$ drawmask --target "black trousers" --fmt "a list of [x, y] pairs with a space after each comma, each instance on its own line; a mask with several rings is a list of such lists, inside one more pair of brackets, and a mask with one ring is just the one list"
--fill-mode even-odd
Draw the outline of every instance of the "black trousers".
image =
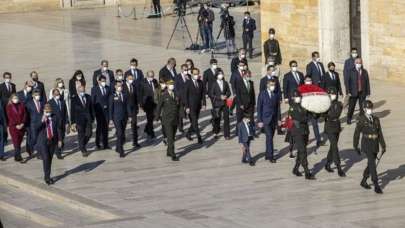
[[147, 135], [151, 137], [155, 137], [154, 129], [153, 125], [154, 117], [154, 109], [146, 109], [145, 111], [146, 115], [147, 123], [146, 123], [144, 131]]
[[153, 5], [155, 14], [159, 14], [161, 13], [161, 9], [160, 0], [154, 0], [152, 1]]
[[117, 136], [116, 143], [116, 151], [121, 154], [125, 153], [124, 152], [123, 145], [124, 145], [125, 137], [125, 132], [126, 120], [124, 119], [120, 120], [113, 120], [116, 131], [116, 138]]
[[[131, 117], [131, 128], [133, 144], [137, 144], [138, 142], [138, 129], [137, 114], [139, 113], [135, 112], [131, 112], [133, 113], [130, 113]], [[127, 126], [128, 119], [126, 119], [125, 122], [125, 127]], [[125, 133], [124, 135], [124, 140], [125, 138]], [[124, 129], [125, 132], [125, 128]]]
[[248, 54], [249, 52], [249, 56], [252, 57], [253, 51], [253, 47], [252, 42], [253, 44], [253, 39], [250, 35], [246, 34], [244, 34], [242, 35], [243, 43], [243, 47], [247, 52]]
[[185, 106], [184, 104], [180, 104], [179, 110], [180, 114], [179, 112], [178, 127], [178, 128], [182, 133], [184, 130], [184, 120], [183, 120], [186, 116], [185, 110]]
[[353, 115], [357, 101], [359, 104], [360, 110], [360, 114], [362, 114], [364, 110], [363, 109], [363, 104], [366, 98], [366, 95], [363, 93], [365, 92], [359, 92], [357, 97], [351, 96], [349, 98], [349, 105], [348, 109], [347, 118], [348, 120], [352, 120]]
[[293, 135], [294, 144], [295, 144], [297, 150], [296, 165], [298, 168], [300, 164], [304, 169], [306, 173], [309, 172], [308, 165], [307, 155], [307, 151], [308, 135]]
[[175, 150], [175, 138], [177, 130], [177, 125], [175, 124], [165, 124], [161, 127], [164, 127], [166, 133], [167, 141], [167, 155], [171, 157], [176, 157]]
[[327, 133], [328, 139], [329, 139], [330, 147], [327, 156], [327, 163], [332, 164], [330, 163], [334, 162], [336, 166], [340, 166], [341, 163], [339, 153], [338, 145], [339, 135], [341, 133]]
[[43, 164], [44, 178], [46, 180], [50, 180], [51, 170], [52, 161], [55, 150], [57, 147], [57, 141], [55, 140], [50, 140], [52, 141], [47, 141], [46, 146], [42, 148], [38, 151], [41, 155]]
[[99, 146], [102, 143], [104, 147], [108, 146], [108, 117], [102, 113], [98, 113], [96, 116], [96, 131], [95, 144]]
[[76, 126], [78, 134], [79, 149], [82, 150], [86, 149], [86, 146], [92, 136], [92, 125], [90, 121], [88, 121], [84, 124], [76, 124]]
[[376, 183], [378, 180], [377, 172], [376, 168], [376, 164], [377, 152], [366, 152], [367, 160], [367, 166], [364, 171], [363, 174], [363, 178], [366, 179], [371, 176], [373, 183]]
[[198, 122], [200, 113], [200, 109], [198, 109], [194, 110], [190, 109], [189, 118], [190, 118], [190, 122], [191, 124], [189, 129], [188, 132], [189, 136], [191, 133], [195, 133], [199, 139], [200, 138], [201, 138], [199, 126]]
[[224, 121], [223, 130], [224, 128], [224, 137], [230, 137], [230, 132], [229, 113], [229, 109], [226, 105], [219, 107], [215, 107], [213, 110], [214, 113], [215, 111], [218, 115], [217, 117], [213, 116], [213, 133], [215, 134], [219, 134], [221, 128], [220, 127], [222, 117]]
[[27, 129], [26, 132], [26, 152], [30, 154], [34, 151], [33, 148], [33, 143], [30, 141], [32, 141], [31, 136], [31, 129], [29, 125], [25, 128]]

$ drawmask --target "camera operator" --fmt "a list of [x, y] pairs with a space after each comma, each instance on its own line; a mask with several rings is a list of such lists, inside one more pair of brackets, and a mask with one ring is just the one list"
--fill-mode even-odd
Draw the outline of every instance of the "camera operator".
[[213, 48], [213, 38], [212, 34], [213, 26], [213, 21], [215, 20], [215, 16], [213, 11], [209, 8], [207, 4], [201, 4], [201, 5], [197, 19], [199, 24], [200, 31], [203, 41], [204, 45], [204, 49], [203, 51], [207, 49]]
[[235, 22], [233, 16], [230, 15], [227, 7], [225, 7], [221, 16], [221, 24], [220, 26], [224, 33], [224, 37], [226, 41], [227, 53], [229, 59], [236, 51], [235, 40], [235, 28], [234, 30]]

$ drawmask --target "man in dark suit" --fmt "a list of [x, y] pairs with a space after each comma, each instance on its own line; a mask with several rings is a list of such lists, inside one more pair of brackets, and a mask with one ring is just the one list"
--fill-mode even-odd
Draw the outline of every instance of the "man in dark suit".
[[260, 92], [268, 89], [268, 82], [272, 80], [276, 81], [275, 82], [275, 89], [274, 93], [276, 93], [281, 102], [282, 99], [281, 90], [279, 79], [276, 75], [277, 74], [276, 69], [274, 65], [270, 65], [268, 66], [267, 67], [267, 74], [263, 77], [261, 78], [260, 83]]
[[250, 166], [255, 166], [255, 162], [251, 155], [250, 148], [251, 141], [254, 140], [254, 131], [253, 122], [250, 121], [250, 116], [246, 113], [242, 121], [237, 124], [238, 137], [238, 141], [240, 145], [241, 143], [242, 149], [242, 158], [241, 162], [244, 163], [249, 163]]
[[77, 86], [78, 96], [73, 97], [71, 103], [71, 118], [72, 128], [78, 132], [78, 138], [79, 148], [85, 158], [89, 155], [89, 153], [86, 148], [87, 144], [92, 136], [92, 124], [94, 121], [94, 112], [92, 103], [91, 96], [85, 93], [85, 89], [84, 85]]
[[98, 77], [102, 75], [105, 76], [106, 80], [106, 85], [109, 86], [113, 86], [115, 80], [114, 76], [114, 72], [108, 68], [109, 66], [109, 62], [106, 60], [102, 60], [101, 63], [101, 68], [93, 72], [93, 87], [99, 86], [98, 85]]
[[157, 106], [157, 110], [156, 121], [161, 119], [163, 127], [165, 131], [167, 138], [167, 153], [166, 155], [174, 161], [179, 161], [179, 157], [175, 153], [175, 139], [177, 128], [179, 115], [180, 101], [179, 97], [175, 94], [174, 89], [174, 81], [168, 81], [167, 83], [168, 89], [163, 93], [161, 98]]
[[231, 89], [232, 87], [232, 92], [235, 97], [236, 94], [236, 82], [241, 79], [242, 79], [243, 73], [243, 72], [247, 70], [247, 65], [245, 60], [244, 59], [240, 61], [239, 60], [238, 66], [238, 70], [232, 72], [230, 79]]
[[[133, 139], [133, 147], [135, 148], [139, 148], [140, 146], [138, 143], [138, 134], [137, 129], [138, 131], [137, 120], [137, 116], [139, 112], [138, 98], [139, 94], [134, 78], [135, 77], [131, 74], [127, 76], [125, 84], [122, 85], [123, 89], [123, 93], [126, 98], [127, 96], [127, 105], [128, 119], [131, 118], [131, 127]], [[128, 123], [125, 123], [125, 127], [126, 125]]]
[[176, 68], [176, 62], [175, 58], [169, 58], [166, 65], [159, 71], [159, 82], [161, 79], [166, 82], [170, 80], [172, 80], [174, 81], [177, 74], [176, 71], [175, 66]]
[[190, 80], [190, 76], [188, 73], [188, 68], [187, 64], [183, 64], [181, 67], [181, 73], [176, 76], [174, 87], [175, 87], [175, 93], [179, 100], [180, 105], [179, 110], [179, 119], [178, 128], [181, 133], [184, 133], [184, 128], [183, 119], [186, 118], [185, 107], [186, 98], [185, 95], [185, 90], [187, 81]]
[[316, 51], [312, 53], [312, 61], [306, 65], [306, 75], [311, 77], [312, 81], [313, 84], [317, 86], [322, 86], [325, 74], [325, 71], [323, 63], [320, 61], [319, 52], [316, 52]]
[[226, 100], [230, 98], [231, 94], [231, 90], [229, 84], [224, 79], [224, 74], [222, 70], [219, 70], [216, 77], [217, 79], [212, 85], [209, 93], [212, 100], [212, 104], [213, 108], [212, 107], [213, 121], [213, 130], [216, 139], [218, 139], [218, 135], [220, 131], [220, 125], [222, 116], [223, 117], [224, 123], [224, 136], [225, 140], [230, 140], [230, 132], [229, 113], [229, 109], [226, 104]]
[[203, 143], [200, 132], [198, 121], [201, 110], [205, 111], [206, 107], [205, 90], [203, 82], [199, 78], [200, 71], [197, 67], [192, 70], [192, 79], [187, 81], [185, 92], [186, 102], [186, 112], [189, 116], [191, 124], [186, 136], [188, 140], [192, 140], [191, 136], [192, 132], [196, 133], [198, 139], [198, 143], [201, 144]]
[[108, 101], [110, 96], [112, 92], [110, 87], [106, 85], [106, 79], [104, 75], [101, 75], [98, 79], [98, 85], [91, 89], [91, 93], [92, 103], [96, 120], [96, 133], [95, 142], [97, 149], [101, 149], [101, 142], [103, 145], [103, 149], [111, 149], [108, 144], [108, 132], [109, 128], [108, 124], [109, 120], [109, 105]]
[[[34, 90], [32, 94], [33, 98], [26, 104], [26, 108], [28, 113], [29, 119], [29, 124], [27, 127], [27, 131], [29, 131], [29, 137], [27, 137], [28, 142], [29, 140], [29, 145], [27, 149], [28, 154], [31, 156], [34, 150], [36, 142], [37, 142], [37, 135], [35, 132], [34, 124], [43, 117], [43, 109], [45, 104], [42, 100], [41, 94], [40, 90], [36, 89], [37, 90]], [[40, 156], [40, 154], [37, 155]]]
[[260, 92], [258, 97], [257, 108], [257, 116], [260, 128], [264, 128], [266, 136], [266, 150], [265, 159], [271, 161], [269, 162], [273, 163], [277, 162], [274, 156], [274, 148], [273, 139], [276, 128], [278, 124], [281, 119], [280, 108], [280, 97], [279, 99], [280, 94], [276, 92], [276, 80], [270, 79], [267, 84], [267, 89]]
[[327, 90], [331, 88], [332, 88], [336, 91], [338, 95], [343, 96], [340, 79], [339, 75], [335, 70], [335, 65], [333, 62], [329, 62], [328, 65], [329, 73], [328, 71], [324, 78], [323, 84], [321, 87]]
[[244, 114], [248, 114], [250, 116], [251, 122], [254, 122], [254, 115], [256, 102], [254, 84], [252, 80], [251, 79], [251, 73], [248, 71], [243, 71], [242, 79], [237, 80], [235, 85], [236, 89], [236, 102], [237, 112], [236, 110], [237, 123], [241, 122], [243, 118]]
[[16, 93], [16, 88], [15, 84], [11, 82], [12, 77], [11, 73], [7, 72], [6, 71], [3, 75], [4, 82], [0, 84], [0, 96], [1, 102], [3, 106], [3, 109], [5, 109], [5, 107], [8, 103], [11, 94]]
[[351, 72], [355, 67], [355, 59], [359, 56], [357, 48], [352, 48], [351, 51], [351, 56], [347, 59], [345, 61], [344, 65], [343, 74], [345, 89], [346, 95], [350, 94], [349, 93], [349, 89], [348, 80], [350, 77]]
[[127, 98], [123, 92], [123, 85], [120, 81], [115, 84], [115, 93], [110, 96], [109, 101], [109, 118], [112, 123], [113, 121], [116, 131], [117, 138], [116, 145], [116, 151], [121, 158], [125, 156], [123, 147], [125, 135], [125, 131], [128, 114]]
[[304, 84], [304, 76], [302, 72], [298, 71], [298, 65], [296, 61], [292, 60], [289, 64], [291, 71], [285, 74], [283, 80], [283, 87], [284, 99], [286, 103], [290, 102], [292, 93], [301, 85]]
[[62, 152], [63, 152], [64, 140], [66, 132], [66, 126], [68, 123], [68, 116], [67, 107], [65, 101], [66, 100], [61, 99], [60, 93], [58, 89], [54, 89], [52, 92], [52, 98], [48, 102], [51, 107], [52, 111], [52, 115], [54, 115], [58, 120], [59, 125], [60, 123], [59, 130], [59, 141], [61, 141], [61, 144], [56, 148], [55, 152], [58, 159], [63, 159]]
[[23, 103], [26, 107], [27, 102], [32, 99], [32, 86], [33, 86], [31, 81], [26, 81], [23, 89], [17, 92], [17, 96], [18, 96], [20, 102], [24, 102]]
[[253, 42], [254, 32], [256, 29], [256, 23], [254, 19], [250, 17], [250, 12], [246, 11], [244, 14], [245, 16], [244, 18], [242, 28], [243, 26], [243, 32], [242, 36], [243, 42], [243, 48], [249, 52], [249, 58], [252, 58], [253, 54]]
[[248, 61], [246, 57], [246, 50], [242, 48], [243, 49], [239, 49], [238, 56], [234, 57], [231, 61], [231, 74], [239, 69], [239, 65], [240, 61], [244, 61], [247, 68], [248, 66]]
[[140, 87], [140, 96], [139, 100], [140, 100], [139, 104], [146, 114], [147, 123], [146, 123], [144, 131], [148, 136], [151, 139], [155, 138], [155, 135], [153, 127], [153, 123], [156, 105], [157, 104], [155, 98], [157, 94], [158, 84], [157, 80], [155, 79], [154, 78], [154, 72], [152, 71], [148, 71], [147, 73], [147, 77], [143, 82]]
[[269, 57], [273, 57], [275, 61], [274, 60], [274, 64], [279, 65], [283, 64], [282, 63], [282, 59], [280, 47], [279, 43], [277, 39], [275, 39], [275, 30], [274, 28], [270, 28], [269, 31], [269, 39], [264, 43], [263, 48], [264, 52], [265, 62], [268, 63]]
[[358, 101], [361, 115], [363, 112], [363, 104], [365, 100], [370, 94], [370, 85], [368, 71], [362, 67], [362, 58], [355, 58], [355, 67], [351, 71], [347, 82], [347, 86], [349, 98], [349, 106], [347, 116], [347, 124], [351, 124], [351, 122], [357, 101]]
[[133, 80], [134, 84], [138, 84], [143, 81], [144, 77], [143, 71], [140, 69], [138, 69], [138, 60], [134, 58], [130, 60], [130, 69], [127, 70], [124, 75], [124, 79], [126, 80], [129, 75], [131, 75], [133, 76]]
[[203, 76], [203, 80], [204, 86], [206, 90], [205, 92], [208, 96], [211, 88], [212, 84], [216, 82], [216, 76], [218, 68], [218, 61], [215, 59], [211, 59], [210, 62], [210, 68], [204, 71]]
[[36, 71], [32, 71], [30, 74], [32, 80], [33, 86], [33, 90], [35, 90], [39, 91], [39, 94], [41, 98], [41, 102], [46, 103], [47, 99], [46, 93], [45, 89], [44, 84], [43, 82], [39, 81], [38, 73]]
[[57, 115], [52, 115], [52, 108], [50, 104], [46, 104], [44, 108], [44, 113], [41, 118], [37, 119], [33, 122], [33, 126], [35, 133], [37, 137], [36, 149], [41, 155], [43, 162], [44, 177], [45, 183], [49, 185], [54, 184], [54, 181], [51, 177], [51, 168], [53, 155], [57, 149], [58, 146], [62, 146], [61, 124], [60, 120]]

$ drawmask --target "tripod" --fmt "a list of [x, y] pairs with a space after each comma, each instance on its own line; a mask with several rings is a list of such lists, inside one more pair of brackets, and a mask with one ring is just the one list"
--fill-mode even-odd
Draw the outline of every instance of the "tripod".
[[[170, 48], [169, 47], [175, 32], [176, 32], [178, 24], [180, 23], [182, 27], [186, 29], [187, 33], [192, 45], [191, 46], [195, 45], [194, 44], [191, 34], [188, 27], [183, 13], [181, 11], [178, 15], [178, 18], [176, 22], [175, 26], [173, 30], [170, 38], [167, 45], [166, 49]], [[183, 34], [183, 41], [184, 39], [184, 32]]]

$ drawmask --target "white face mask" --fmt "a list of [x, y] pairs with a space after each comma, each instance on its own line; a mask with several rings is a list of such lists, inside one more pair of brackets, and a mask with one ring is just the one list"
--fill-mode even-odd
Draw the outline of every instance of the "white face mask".
[[296, 72], [297, 71], [297, 67], [293, 67], [291, 68], [293, 72]]
[[270, 34], [270, 38], [273, 39], [274, 39], [275, 35], [274, 34]]
[[363, 64], [360, 64], [356, 63], [355, 66], [357, 70], [361, 69], [362, 65]]
[[35, 101], [36, 100], [39, 101], [41, 97], [38, 95], [34, 96]]
[[60, 95], [58, 95], [56, 96], [55, 97], [56, 100], [60, 100]]
[[51, 112], [45, 112], [45, 116], [48, 117], [52, 116], [51, 115]]
[[8, 78], [6, 79], [5, 80], [6, 83], [10, 83], [11, 79]]
[[193, 79], [196, 80], [198, 80], [199, 76], [200, 75], [193, 75]]
[[244, 66], [239, 66], [239, 70], [242, 70], [240, 71], [244, 70]]
[[32, 87], [28, 86], [30, 87], [26, 87], [26, 90], [27, 92], [31, 92], [32, 91]]
[[273, 92], [275, 90], [275, 86], [269, 86], [269, 90]]
[[247, 16], [244, 17], [245, 19], [249, 19], [249, 17]]
[[215, 70], [216, 70], [218, 66], [215, 64], [213, 66], [212, 64], [212, 69]]
[[271, 72], [271, 76], [276, 76], [277, 75], [276, 71], [272, 71], [274, 72]]
[[58, 88], [63, 88], [64, 86], [64, 84], [62, 83], [58, 83]]
[[16, 104], [19, 103], [19, 99], [17, 98], [13, 98], [12, 101], [12, 103]]
[[294, 100], [295, 103], [300, 103], [301, 101], [301, 97], [295, 97]]
[[116, 88], [117, 92], [122, 92], [122, 87], [120, 86], [121, 87], [117, 87], [117, 90]]
[[352, 58], [357, 58], [358, 56], [358, 54], [356, 53], [351, 53]]
[[166, 88], [166, 84], [160, 84], [161, 88], [161, 89], [165, 89]]
[[268, 62], [268, 66], [269, 66], [273, 65], [274, 67], [275, 63], [276, 62]]
[[100, 83], [102, 87], [105, 87], [106, 86], [106, 82], [102, 82]]
[[338, 95], [333, 94], [331, 95], [330, 96], [330, 97], [332, 101], [336, 100], [337, 96]]
[[108, 67], [102, 67], [103, 72], [104, 71], [107, 71], [108, 69]]
[[188, 74], [188, 70], [184, 70], [183, 73], [183, 75], [187, 75]]
[[133, 80], [128, 80], [128, 83], [131, 84], [133, 83]]
[[171, 91], [175, 90], [174, 89], [174, 85], [168, 85], [168, 89]]
[[219, 74], [217, 77], [218, 80], [223, 80], [224, 76], [223, 74]]
[[247, 56], [245, 54], [241, 54], [240, 57], [242, 59], [243, 59]]
[[121, 81], [122, 79], [123, 81], [123, 76], [122, 75], [118, 75], [117, 78], [117, 80]]
[[307, 85], [311, 85], [312, 83], [312, 81], [305, 81], [306, 86]]
[[81, 80], [82, 78], [82, 76], [76, 76], [77, 81], [78, 80]]
[[372, 115], [373, 114], [373, 110], [371, 109], [365, 109], [367, 115]]
[[80, 92], [79, 95], [83, 97], [85, 94], [84, 92]]
[[135, 70], [136, 68], [136, 66], [132, 66], [131, 64], [130, 68], [131, 70]]
[[153, 81], [154, 78], [153, 77], [149, 77], [147, 79], [149, 82]]
[[314, 61], [319, 62], [322, 60], [319, 58], [320, 57], [316, 58], [316, 60]]

